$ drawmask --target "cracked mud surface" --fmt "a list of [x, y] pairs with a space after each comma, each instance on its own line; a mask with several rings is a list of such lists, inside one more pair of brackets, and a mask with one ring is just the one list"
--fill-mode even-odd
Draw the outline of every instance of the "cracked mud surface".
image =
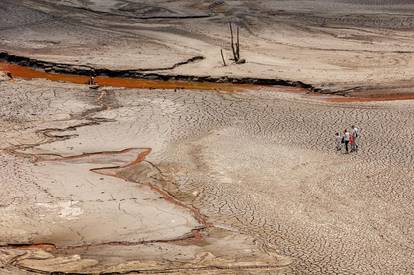
[[[414, 5], [409, 1], [344, 1], [340, 0], [296, 1], [226, 1], [222, 0], [194, 1], [159, 1], [135, 0], [99, 1], [3, 0], [0, 12], [0, 49], [9, 53], [52, 62], [94, 67], [103, 69], [148, 71], [168, 75], [219, 76], [283, 79], [308, 83], [316, 87], [334, 90], [350, 89], [357, 94], [378, 89], [383, 93], [412, 92], [414, 75], [414, 37], [412, 29], [414, 25]], [[228, 26], [230, 20], [241, 27], [241, 53], [248, 63], [241, 65], [231, 65]], [[230, 65], [223, 68], [219, 49], [224, 49], [224, 54]]]
[[[206, 91], [126, 89], [106, 88], [91, 90], [87, 86], [49, 82], [44, 80], [6, 80], [0, 81], [2, 138], [1, 169], [1, 262], [3, 270], [50, 271], [83, 272], [215, 273], [302, 274], [409, 274], [413, 268], [412, 253], [412, 198], [413, 160], [414, 106], [412, 101], [341, 103], [321, 101], [317, 97], [291, 93], [280, 93], [280, 89], [265, 88], [229, 93]], [[351, 122], [362, 128], [361, 149], [357, 154], [346, 155], [333, 151], [332, 132], [346, 126]]]
[[[97, 1], [3, 0], [0, 6], [0, 57], [3, 61], [14, 55], [20, 75], [11, 69], [12, 64], [0, 63], [0, 274], [55, 274], [60, 272], [82, 274], [136, 274], [410, 274], [414, 268], [413, 241], [414, 115], [413, 91], [413, 47], [414, 5], [408, 1], [335, 0], [301, 1]], [[227, 59], [230, 55], [227, 26], [229, 20], [240, 26], [242, 34], [242, 57], [248, 59], [246, 64], [223, 67], [219, 53], [222, 47]], [[333, 133], [353, 124], [361, 129], [360, 152], [348, 155], [334, 151]], [[98, 72], [97, 86], [83, 85], [90, 70]], [[260, 79], [289, 86], [293, 87], [249, 85]], [[315, 86], [320, 93], [357, 96], [353, 98], [309, 93]], [[106, 77], [111, 74], [145, 79], [118, 79]], [[49, 74], [55, 72], [75, 73], [71, 75]]]
[[[277, 273], [285, 273], [291, 260], [271, 250], [266, 250], [256, 246], [254, 237], [240, 233], [236, 230], [223, 229], [213, 225], [205, 214], [184, 197], [176, 197], [177, 187], [166, 180], [166, 175], [158, 166], [157, 157], [171, 144], [170, 136], [164, 136], [154, 142], [159, 128], [146, 127], [143, 122], [156, 116], [136, 106], [146, 106], [152, 99], [146, 97], [147, 90], [132, 104], [126, 104], [115, 93], [123, 93], [122, 89], [90, 90], [88, 86], [56, 83], [40, 80], [27, 81], [18, 79], [10, 80], [2, 74], [1, 89], [3, 95], [1, 105], [2, 128], [1, 155], [1, 203], [0, 258], [2, 270], [14, 273], [16, 266], [20, 271], [37, 272], [73, 272], [85, 274], [101, 272], [187, 273], [206, 272], [213, 274], [230, 273], [261, 273], [270, 270]], [[112, 137], [99, 134], [101, 127], [114, 127]], [[89, 133], [91, 129], [101, 137], [91, 139], [81, 134], [82, 129]], [[117, 142], [108, 142], [105, 138], [117, 138]], [[136, 116], [143, 117], [143, 121], [135, 120]], [[134, 94], [141, 91], [125, 90]], [[157, 103], [163, 104], [164, 99], [160, 98]], [[176, 138], [185, 137], [177, 132]], [[159, 127], [170, 127], [166, 124]]]

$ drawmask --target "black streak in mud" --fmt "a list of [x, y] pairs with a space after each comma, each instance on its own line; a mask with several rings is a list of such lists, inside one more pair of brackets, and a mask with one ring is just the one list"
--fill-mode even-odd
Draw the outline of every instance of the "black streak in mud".
[[[66, 8], [70, 8], [83, 11], [90, 13], [108, 16], [117, 17], [127, 18], [139, 20], [155, 20], [168, 19], [172, 20], [191, 19], [199, 19], [213, 17], [216, 15], [215, 13], [211, 11], [211, 12], [207, 14], [191, 15], [171, 15], [161, 16], [163, 15], [157, 16], [137, 16], [125, 14], [119, 14], [111, 12], [101, 11], [92, 9], [85, 7], [74, 7], [66, 6]], [[124, 10], [127, 11], [129, 10]]]
[[[278, 79], [256, 78], [243, 77], [239, 78], [224, 76], [220, 77], [204, 76], [182, 75], [174, 75], [151, 73], [145, 73], [149, 70], [113, 70], [102, 68], [96, 68], [89, 66], [76, 65], [70, 64], [49, 62], [10, 54], [6, 52], [0, 52], [0, 61], [5, 61], [9, 63], [55, 73], [80, 75], [85, 76], [101, 76], [112, 77], [131, 78], [147, 80], [176, 81], [199, 82], [218, 83], [249, 84], [269, 86], [283, 86], [303, 88], [313, 92], [321, 92], [322, 89], [314, 87], [313, 85], [297, 81]], [[184, 64], [196, 61], [203, 57], [195, 57], [184, 62], [175, 64], [171, 69]]]

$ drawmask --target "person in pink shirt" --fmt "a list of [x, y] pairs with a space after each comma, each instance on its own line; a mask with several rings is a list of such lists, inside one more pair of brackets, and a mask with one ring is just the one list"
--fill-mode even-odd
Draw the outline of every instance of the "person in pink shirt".
[[349, 143], [351, 150], [352, 153], [353, 151], [354, 143], [354, 139], [352, 134], [350, 133]]

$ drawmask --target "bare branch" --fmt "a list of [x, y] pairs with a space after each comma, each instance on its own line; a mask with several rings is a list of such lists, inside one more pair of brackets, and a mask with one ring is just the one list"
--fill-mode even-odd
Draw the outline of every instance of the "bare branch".
[[233, 56], [234, 61], [237, 62], [238, 58], [237, 60], [237, 55], [235, 47], [234, 40], [233, 31], [232, 24], [230, 21], [229, 23], [231, 38], [231, 45]]
[[221, 49], [221, 55], [224, 67], [225, 65], [226, 67], [225, 57], [224, 59], [223, 49]]
[[240, 47], [239, 32], [239, 28], [237, 25], [237, 37], [236, 48], [237, 62], [240, 58]]

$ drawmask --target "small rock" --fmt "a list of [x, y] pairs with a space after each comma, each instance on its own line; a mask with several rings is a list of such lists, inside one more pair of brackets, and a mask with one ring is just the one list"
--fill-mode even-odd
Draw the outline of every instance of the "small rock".
[[245, 64], [246, 63], [246, 59], [241, 59], [237, 61], [236, 64]]
[[98, 85], [91, 85], [90, 84], [89, 89], [94, 89], [95, 90], [100, 88], [100, 86]]

